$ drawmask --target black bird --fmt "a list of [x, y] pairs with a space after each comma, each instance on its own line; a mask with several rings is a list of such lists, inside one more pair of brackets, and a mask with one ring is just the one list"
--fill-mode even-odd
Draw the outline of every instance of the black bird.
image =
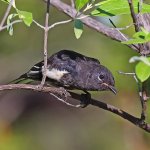
[[[116, 94], [115, 83], [112, 73], [104, 66], [100, 64], [100, 63], [97, 59], [85, 56], [76, 52], [69, 50], [62, 50], [58, 52], [49, 57], [47, 61], [47, 70], [46, 74], [47, 78], [46, 81], [48, 82], [49, 81], [54, 84], [60, 86], [64, 87], [68, 89], [77, 89], [85, 91], [100, 91], [109, 90]], [[24, 79], [30, 79], [37, 80], [41, 81], [44, 67], [43, 68], [44, 62], [42, 61], [33, 66], [30, 70], [19, 78], [19, 79], [23, 78]]]

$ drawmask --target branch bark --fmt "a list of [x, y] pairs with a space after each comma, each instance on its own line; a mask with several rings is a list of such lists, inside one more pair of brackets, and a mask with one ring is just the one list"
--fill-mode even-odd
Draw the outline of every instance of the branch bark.
[[4, 15], [2, 20], [0, 24], [0, 31], [3, 26], [5, 22], [10, 11], [13, 3], [14, 1], [15, 0], [11, 0]]
[[63, 96], [61, 95], [66, 95], [67, 97], [71, 95], [63, 88], [49, 87], [45, 86], [42, 88], [40, 88], [36, 85], [22, 84], [9, 84], [7, 85], [0, 85], [0, 91], [9, 90], [15, 90], [20, 89], [31, 90], [41, 92], [47, 93], [49, 92], [60, 95]]
[[[87, 26], [97, 31], [98, 32], [99, 32], [112, 39], [121, 42], [119, 41], [124, 41], [129, 38], [124, 34], [119, 32], [118, 31], [118, 30], [114, 28], [107, 27], [107, 26], [94, 19], [91, 17], [86, 16], [82, 14], [80, 16], [82, 22]], [[69, 5], [59, 0], [51, 0], [51, 5], [52, 5], [58, 9], [60, 11], [61, 11], [70, 17], [74, 19], [76, 18], [77, 11], [76, 10], [76, 9]], [[138, 52], [140, 51], [136, 48], [136, 47], [132, 45], [128, 45], [129, 47]], [[43, 0], [46, 2], [47, 2], [47, 0]]]
[[132, 0], [128, 0], [130, 10], [131, 14], [131, 15], [135, 29], [136, 32], [139, 32], [140, 30], [140, 29], [137, 17], [135, 13], [133, 5], [133, 1]]
[[[145, 130], [145, 131], [150, 133], [150, 124], [147, 123], [142, 120], [140, 119], [142, 118], [138, 118], [118, 108], [114, 106], [100, 101], [94, 99], [90, 99], [92, 100], [89, 103], [90, 105], [95, 106], [99, 108], [101, 108], [107, 111], [112, 112], [112, 113], [117, 115], [124, 119], [128, 120], [128, 121], [144, 130]], [[70, 92], [70, 93], [73, 99], [74, 98], [76, 100], [80, 100], [80, 95], [76, 94], [77, 93]]]
[[[66, 102], [66, 99], [73, 98], [75, 100], [81, 101], [80, 96], [80, 95], [73, 92], [67, 91], [63, 88], [50, 87], [44, 86], [42, 87], [44, 88], [40, 88], [36, 85], [18, 84], [10, 84], [6, 85], [0, 85], [0, 91], [9, 90], [23, 89], [27, 90], [31, 90], [45, 93], [49, 93], [57, 99], [62, 102], [70, 106], [76, 106], [71, 104], [70, 104]], [[148, 124], [139, 118], [136, 117], [114, 106], [94, 99], [91, 99], [89, 102], [90, 105], [98, 107], [117, 115], [124, 119], [128, 120], [128, 121], [144, 130], [150, 133], [150, 124]], [[77, 107], [80, 105], [76, 105]], [[57, 95], [59, 96], [56, 96]]]
[[46, 79], [47, 65], [47, 58], [48, 58], [47, 54], [48, 42], [48, 32], [49, 28], [48, 30], [49, 24], [49, 14], [50, 0], [48, 0], [47, 3], [47, 7], [45, 21], [44, 36], [44, 66], [42, 71], [43, 73], [43, 75], [41, 83], [41, 86], [42, 88], [45, 83]]

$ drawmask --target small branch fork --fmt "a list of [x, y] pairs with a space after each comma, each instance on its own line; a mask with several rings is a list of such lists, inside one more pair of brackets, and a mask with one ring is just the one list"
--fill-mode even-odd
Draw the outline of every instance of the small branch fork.
[[135, 31], [138, 32], [140, 31], [140, 29], [136, 15], [134, 9], [133, 5], [133, 1], [132, 0], [128, 0], [129, 5], [132, 18], [135, 28]]
[[[37, 85], [18, 84], [10, 84], [8, 85], [0, 85], [0, 91], [9, 90], [13, 90], [20, 89], [31, 90], [46, 93], [50, 93], [50, 95], [54, 96], [56, 99], [70, 106], [76, 107], [76, 108], [81, 106], [79, 105], [75, 105], [71, 104], [66, 101], [67, 99], [72, 98], [76, 100], [81, 101], [81, 95], [73, 92], [69, 92], [64, 89], [65, 88], [61, 88], [49, 87], [43, 86], [43, 88], [39, 89]], [[113, 113], [121, 117], [122, 118], [127, 120], [133, 124], [150, 133], [150, 125], [143, 121], [141, 121], [141, 118], [138, 118], [118, 108], [114, 106], [94, 99], [91, 99], [88, 103], [89, 105], [96, 106], [96, 107], [101, 108], [105, 110]], [[58, 95], [60, 96], [55, 96]]]
[[45, 20], [45, 26], [43, 27], [35, 21], [33, 22], [35, 23], [40, 27], [44, 29], [44, 60], [43, 75], [42, 80], [40, 85], [38, 86], [41, 88], [44, 86], [46, 79], [47, 63], [48, 56], [47, 55], [48, 51], [47, 53], [48, 49], [48, 31], [57, 25], [64, 24], [69, 22], [73, 20], [71, 19], [65, 21], [57, 22], [53, 24], [50, 26], [49, 25], [49, 20], [50, 4], [50, 0], [47, 0], [47, 8]]
[[47, 55], [48, 41], [48, 28], [49, 24], [48, 26], [49, 22], [49, 12], [50, 4], [50, 0], [47, 0], [47, 7], [45, 21], [44, 36], [44, 64], [43, 71], [43, 75], [41, 83], [41, 87], [43, 87], [45, 83], [46, 79], [47, 64], [47, 60], [48, 56]]
[[[133, 4], [133, 0], [128, 0], [128, 2], [129, 6], [132, 19], [134, 24], [135, 30], [137, 32], [141, 31], [141, 29], [139, 28], [144, 27], [145, 29], [144, 23], [141, 21], [145, 21], [146, 23], [146, 20], [142, 20], [142, 17], [141, 12], [142, 8], [143, 0], [139, 0], [138, 7], [138, 14], [135, 13]], [[149, 51], [149, 47], [148, 49], [146, 45], [148, 44], [144, 43], [146, 44], [138, 44], [139, 48], [139, 52], [141, 55], [145, 55], [145, 56], [149, 54], [150, 53]]]
[[138, 86], [139, 97], [140, 99], [142, 109], [141, 113], [141, 117], [140, 118], [141, 122], [144, 122], [146, 118], [146, 105], [147, 99], [145, 99], [144, 90], [143, 92], [143, 87], [142, 82], [141, 84], [137, 78], [135, 73], [126, 73], [119, 71], [120, 74], [127, 75], [132, 75], [134, 78]]
[[11, 9], [12, 5], [14, 1], [15, 0], [11, 0], [9, 4], [3, 17], [1, 22], [0, 23], [0, 31], [1, 31], [7, 18], [7, 16], [8, 16]]
[[[140, 83], [136, 77], [136, 75], [134, 75], [134, 77], [136, 81], [138, 86], [139, 96], [141, 103], [142, 110], [141, 115], [141, 120], [144, 121], [146, 117], [146, 101], [144, 95], [143, 87], [142, 83]], [[137, 15], [135, 13], [133, 5], [133, 0], [128, 0], [128, 2], [129, 6], [132, 19], [134, 24], [135, 30], [137, 32], [138, 32], [142, 29], [139, 28], [142, 26], [142, 23], [140, 23], [140, 17], [138, 19]], [[139, 46], [139, 50], [140, 54], [146, 54], [144, 53], [148, 50], [145, 49], [146, 45], [144, 44], [138, 44]], [[142, 5], [143, 1], [144, 0], [140, 0], [139, 2], [138, 11], [139, 14], [138, 15], [140, 16], [141, 10]]]
[[[87, 26], [97, 31], [98, 32], [103, 34], [108, 37], [117, 41], [125, 41], [125, 39], [129, 39], [126, 35], [120, 32], [118, 32], [118, 29], [110, 28], [93, 18], [85, 15], [83, 14], [79, 14], [80, 16], [81, 21]], [[75, 19], [78, 12], [77, 11], [74, 7], [71, 7], [74, 6], [73, 1], [74, 0], [71, 0], [71, 4], [72, 6], [70, 6], [67, 4], [59, 0], [51, 0], [51, 5], [58, 9], [60, 11], [61, 11], [72, 18], [73, 19]], [[139, 52], [139, 49], [136, 48], [138, 47], [131, 45], [127, 45], [137, 52]], [[46, 2], [48, 1], [46, 0], [42, 0]]]

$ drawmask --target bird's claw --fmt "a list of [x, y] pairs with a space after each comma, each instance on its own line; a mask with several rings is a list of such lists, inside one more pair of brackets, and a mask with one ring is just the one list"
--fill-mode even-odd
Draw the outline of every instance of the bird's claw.
[[87, 92], [85, 93], [87, 94], [81, 94], [80, 101], [81, 101], [80, 106], [81, 108], [85, 108], [86, 107], [90, 104], [91, 98], [91, 94]]

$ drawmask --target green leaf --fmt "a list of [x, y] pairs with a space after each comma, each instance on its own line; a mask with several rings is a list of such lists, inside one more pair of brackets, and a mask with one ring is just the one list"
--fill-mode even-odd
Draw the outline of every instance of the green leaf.
[[75, 1], [76, 9], [79, 10], [85, 6], [85, 4], [86, 4], [90, 1], [88, 0], [77, 0]]
[[142, 56], [138, 57], [140, 56], [134, 56], [130, 58], [129, 62], [132, 63], [137, 61], [141, 61], [147, 65], [150, 66], [150, 63], [149, 58]]
[[[130, 12], [129, 5], [127, 0], [107, 0], [100, 2], [97, 4], [95, 5], [99, 8], [97, 8], [93, 11], [92, 12], [91, 14], [94, 16], [113, 16], [125, 14], [130, 14]], [[142, 8], [142, 13], [149, 13], [150, 11], [150, 5], [146, 4], [143, 3]], [[136, 14], [137, 12], [138, 14], [138, 4], [139, 0], [133, 0], [133, 6]]]
[[149, 42], [147, 40], [143, 39], [132, 39], [130, 40], [121, 42], [121, 43], [126, 44], [136, 44]]
[[30, 26], [33, 20], [33, 18], [32, 13], [25, 11], [17, 10], [17, 12], [19, 16], [19, 18], [23, 20], [24, 23], [28, 26]]
[[77, 18], [74, 22], [74, 30], [75, 36], [78, 40], [80, 38], [83, 32], [83, 23], [78, 19]]
[[142, 33], [143, 31], [145, 35], [148, 35], [149, 33], [147, 30], [142, 27], [141, 26]]
[[137, 32], [133, 35], [133, 39], [129, 39], [131, 40], [121, 42], [121, 43], [126, 44], [132, 44], [145, 43], [150, 41], [150, 33], [143, 28], [141, 28], [142, 31]]
[[[148, 99], [148, 96], [150, 100], [150, 78], [148, 78], [143, 84], [143, 92], [144, 90], [146, 95], [145, 95]], [[147, 100], [147, 102], [148, 102], [148, 101]], [[149, 102], [150, 102], [150, 101], [149, 100]], [[149, 112], [150, 112], [150, 111], [149, 110]], [[150, 119], [150, 118], [149, 117], [149, 119]]]
[[[146, 81], [150, 76], [150, 66], [148, 65], [143, 62], [139, 62], [136, 66], [135, 68], [135, 72], [139, 80], [142, 82]], [[147, 59], [150, 61], [150, 58]]]

